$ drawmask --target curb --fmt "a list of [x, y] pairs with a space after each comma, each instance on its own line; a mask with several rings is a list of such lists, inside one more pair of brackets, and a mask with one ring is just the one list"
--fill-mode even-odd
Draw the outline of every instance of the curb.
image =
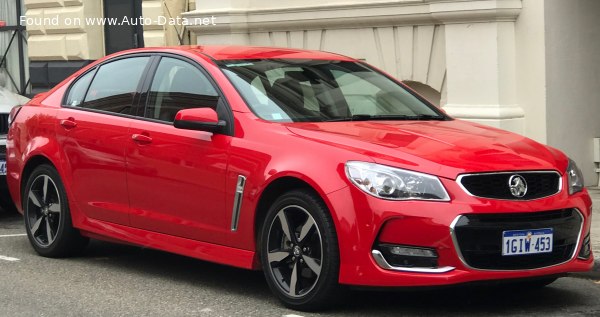
[[586, 272], [573, 273], [569, 276], [580, 278], [591, 279], [596, 280], [600, 280], [600, 259], [596, 258], [594, 262], [594, 266], [593, 267], [590, 271]]

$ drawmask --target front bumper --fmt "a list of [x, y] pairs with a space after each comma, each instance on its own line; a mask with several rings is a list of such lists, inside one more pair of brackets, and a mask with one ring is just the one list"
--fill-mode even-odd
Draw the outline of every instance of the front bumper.
[[[582, 259], [578, 256], [590, 229], [591, 200], [586, 190], [571, 196], [564, 190], [554, 196], [528, 201], [493, 200], [473, 197], [467, 194], [452, 180], [441, 179], [452, 198], [450, 202], [403, 201], [388, 201], [369, 196], [352, 185], [328, 195], [328, 202], [333, 212], [340, 246], [340, 283], [350, 285], [384, 287], [427, 286], [438, 286], [490, 280], [520, 279], [587, 271], [593, 267], [593, 255]], [[563, 259], [554, 263], [543, 262], [517, 267], [487, 267], [477, 268], [466, 261], [453, 231], [459, 218], [469, 215], [526, 214], [534, 216], [554, 210], [574, 210], [573, 217], [582, 219], [579, 223], [572, 223], [571, 227], [576, 226], [575, 245], [571, 246], [570, 253]], [[385, 263], [377, 253], [377, 243], [384, 243], [429, 248], [437, 254], [437, 266], [429, 268], [403, 268]], [[523, 221], [505, 229], [536, 229], [536, 223]], [[501, 241], [501, 234], [496, 238]], [[524, 259], [529, 256], [518, 256]]]

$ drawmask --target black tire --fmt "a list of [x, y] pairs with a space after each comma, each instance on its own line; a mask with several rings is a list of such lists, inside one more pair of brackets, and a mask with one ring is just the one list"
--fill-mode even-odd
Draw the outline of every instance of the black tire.
[[37, 253], [42, 256], [55, 258], [71, 256], [81, 251], [87, 244], [89, 239], [82, 236], [78, 230], [73, 228], [70, 213], [68, 201], [63, 184], [58, 173], [52, 166], [46, 165], [37, 166], [29, 177], [23, 192], [23, 205], [25, 225], [29, 241]]
[[[303, 311], [314, 311], [335, 305], [340, 297], [340, 287], [338, 283], [340, 262], [337, 236], [328, 209], [319, 196], [308, 190], [294, 190], [283, 195], [276, 200], [269, 210], [262, 226], [260, 237], [260, 252], [262, 267], [268, 284], [271, 290], [284, 305], [290, 308]], [[285, 227], [289, 228], [286, 235]], [[295, 275], [296, 279], [291, 278]]]

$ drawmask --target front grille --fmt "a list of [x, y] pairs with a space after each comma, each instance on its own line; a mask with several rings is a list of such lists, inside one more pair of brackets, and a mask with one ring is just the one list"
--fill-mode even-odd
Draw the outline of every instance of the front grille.
[[[491, 270], [512, 270], [541, 268], [562, 263], [571, 259], [575, 254], [582, 223], [582, 217], [576, 209], [564, 209], [552, 211], [529, 213], [477, 214], [464, 215], [460, 217], [453, 227], [453, 238], [465, 263], [473, 268]], [[540, 228], [553, 228], [553, 251], [549, 253], [521, 255], [515, 256], [502, 256], [502, 239], [503, 231], [512, 230], [519, 230], [538, 229]]]
[[[541, 172], [524, 171], [522, 172], [513, 172], [491, 173], [461, 175], [458, 181], [468, 193], [474, 196], [486, 198], [499, 199], [522, 200], [530, 200], [550, 196], [559, 192], [560, 188], [560, 176], [557, 172], [551, 171]], [[526, 194], [522, 197], [517, 197], [512, 194], [509, 185], [509, 181], [512, 175], [520, 175], [525, 179], [527, 186]]]
[[9, 127], [8, 120], [9, 114], [5, 113], [0, 113], [0, 134], [7, 134], [8, 132]]

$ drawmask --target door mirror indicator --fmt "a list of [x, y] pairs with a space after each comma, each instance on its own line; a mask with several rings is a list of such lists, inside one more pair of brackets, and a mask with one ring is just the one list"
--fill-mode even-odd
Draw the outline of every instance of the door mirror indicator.
[[215, 110], [211, 108], [192, 108], [190, 109], [184, 109], [177, 112], [174, 122], [174, 127], [181, 129], [204, 131], [208, 132], [219, 133], [226, 127], [226, 121], [217, 119], [219, 118]]

